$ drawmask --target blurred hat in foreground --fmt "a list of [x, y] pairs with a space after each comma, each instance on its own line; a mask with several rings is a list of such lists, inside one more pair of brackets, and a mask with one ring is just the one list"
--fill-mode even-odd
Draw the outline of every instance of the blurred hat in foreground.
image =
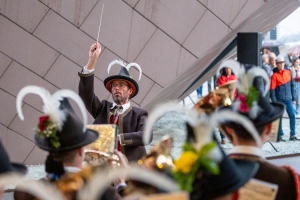
[[8, 172], [18, 172], [16, 173], [26, 174], [27, 172], [27, 167], [25, 165], [17, 163], [11, 163], [9, 159], [8, 155], [3, 146], [1, 140], [0, 143], [0, 161], [1, 159], [0, 166], [0, 174], [2, 174]]
[[150, 137], [150, 131], [154, 123], [167, 112], [185, 112], [187, 125], [188, 134], [186, 142], [183, 148], [183, 151], [178, 160], [174, 162], [175, 167], [172, 172], [174, 178], [183, 190], [190, 192], [190, 199], [210, 199], [232, 193], [245, 184], [256, 172], [258, 168], [258, 164], [248, 161], [235, 161], [226, 156], [223, 151], [214, 139], [213, 130], [218, 124], [226, 118], [238, 121], [241, 123], [248, 123], [249, 131], [254, 133], [258, 139], [258, 134], [255, 130], [255, 128], [245, 117], [230, 111], [226, 111], [217, 114], [213, 113], [209, 115], [197, 112], [196, 109], [188, 110], [176, 103], [167, 103], [156, 107], [150, 115], [149, 115], [144, 134], [144, 142], [147, 143]]
[[[247, 71], [245, 70], [244, 66], [237, 61], [232, 60], [228, 60], [223, 63], [229, 62], [233, 65], [237, 75], [238, 79], [237, 85], [238, 91], [237, 95], [232, 105], [220, 107], [218, 111], [229, 110], [238, 113], [248, 118], [256, 127], [265, 125], [281, 117], [283, 113], [285, 108], [284, 104], [280, 103], [271, 103], [264, 95], [268, 93], [269, 89], [270, 81], [268, 75], [266, 71], [259, 67], [253, 67]], [[258, 88], [254, 86], [254, 79], [257, 77], [261, 77], [265, 80], [265, 85], [264, 94], [261, 93]], [[235, 121], [227, 120], [222, 123], [224, 125], [230, 125], [235, 128], [240, 128], [244, 127], [244, 124], [236, 123]]]
[[[86, 128], [87, 116], [86, 112], [85, 107], [80, 97], [74, 92], [70, 90], [59, 90], [52, 95], [45, 89], [37, 86], [27, 86], [20, 90], [17, 96], [17, 109], [19, 117], [23, 120], [24, 118], [22, 112], [21, 106], [23, 98], [28, 94], [33, 93], [38, 95], [42, 98], [44, 105], [43, 107], [44, 115], [40, 117], [37, 127], [36, 126], [35, 142], [39, 148], [51, 152], [59, 152], [71, 150], [84, 146], [96, 140], [99, 135], [96, 131]], [[68, 101], [67, 97], [71, 98], [76, 102], [80, 109], [83, 117], [83, 123], [76, 114]]]

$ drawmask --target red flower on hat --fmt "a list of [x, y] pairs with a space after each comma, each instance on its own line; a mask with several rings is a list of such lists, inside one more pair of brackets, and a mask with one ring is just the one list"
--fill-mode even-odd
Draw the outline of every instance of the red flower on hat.
[[39, 119], [39, 128], [42, 132], [43, 131], [45, 130], [47, 126], [46, 123], [49, 118], [49, 116], [41, 116]]
[[58, 129], [58, 127], [57, 123], [53, 123], [50, 119], [49, 116], [43, 116], [39, 117], [39, 122], [37, 126], [37, 130], [36, 130], [39, 136], [45, 137], [50, 139], [50, 141], [53, 147], [58, 148], [60, 147], [60, 144], [59, 139], [56, 134]]
[[240, 112], [245, 113], [249, 112], [249, 107], [247, 103], [247, 99], [245, 95], [243, 94], [241, 94], [237, 96], [237, 98], [240, 102]]

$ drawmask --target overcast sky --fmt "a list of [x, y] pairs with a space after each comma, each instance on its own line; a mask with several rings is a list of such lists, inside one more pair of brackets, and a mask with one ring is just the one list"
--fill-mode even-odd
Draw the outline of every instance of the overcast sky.
[[283, 36], [285, 36], [293, 34], [300, 33], [300, 7], [297, 9], [287, 17], [278, 24], [278, 28], [277, 37], [279, 39]]

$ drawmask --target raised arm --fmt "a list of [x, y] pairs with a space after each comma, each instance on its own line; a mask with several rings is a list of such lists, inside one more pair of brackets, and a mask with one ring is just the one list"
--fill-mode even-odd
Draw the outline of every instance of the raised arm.
[[82, 72], [78, 74], [80, 78], [79, 86], [78, 91], [79, 89], [79, 95], [83, 100], [88, 111], [94, 118], [96, 118], [98, 109], [102, 106], [102, 104], [98, 98], [94, 93], [94, 71], [97, 61], [98, 58], [101, 52], [101, 46], [99, 43], [95, 43], [90, 47], [89, 52], [89, 59], [87, 65], [83, 68]]

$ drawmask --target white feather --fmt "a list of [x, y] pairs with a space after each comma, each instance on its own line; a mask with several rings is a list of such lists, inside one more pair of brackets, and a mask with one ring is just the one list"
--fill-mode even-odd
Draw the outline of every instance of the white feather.
[[165, 114], [168, 112], [176, 111], [177, 112], [183, 112], [185, 111], [184, 108], [177, 103], [173, 102], [168, 102], [166, 103], [157, 105], [152, 111], [149, 115], [147, 119], [143, 136], [143, 141], [144, 145], [146, 145], [150, 143], [151, 131], [153, 126], [155, 122]]
[[[254, 125], [248, 118], [240, 114], [236, 113], [232, 111], [227, 110], [223, 110], [213, 114], [210, 121], [213, 123], [221, 124], [219, 123], [227, 121], [232, 121], [241, 125], [249, 132], [258, 146], [261, 146], [262, 144], [261, 138]], [[212, 124], [212, 125], [213, 126], [215, 124]]]
[[130, 164], [130, 168], [124, 168], [122, 167], [106, 169], [102, 170], [98, 170], [86, 184], [86, 187], [85, 187], [77, 193], [77, 199], [84, 200], [88, 199], [93, 200], [99, 199], [99, 198], [107, 188], [110, 183], [119, 178], [120, 174], [124, 174], [130, 179], [150, 184], [151, 185], [164, 190], [168, 192], [172, 192], [179, 191], [179, 188], [176, 182], [172, 179], [166, 176], [161, 173], [156, 172], [152, 170], [151, 171], [135, 164]]
[[147, 121], [143, 137], [143, 140], [144, 144], [148, 144], [150, 139], [150, 132], [155, 122], [166, 113], [174, 111], [172, 112], [185, 113], [187, 117], [183, 119], [192, 127], [195, 138], [195, 142], [191, 142], [191, 145], [196, 149], [194, 150], [198, 151], [206, 144], [212, 141], [212, 135], [214, 126], [211, 125], [214, 124], [215, 126], [215, 123], [211, 123], [211, 118], [205, 114], [204, 113], [200, 113], [195, 109], [187, 109], [181, 105], [177, 103], [173, 102], [166, 102], [168, 103], [161, 104], [154, 108], [154, 109], [150, 114], [147, 120]]
[[[87, 123], [87, 116], [86, 109], [84, 103], [81, 98], [80, 98], [78, 94], [71, 90], [67, 90], [66, 89], [62, 90], [59, 90], [54, 93], [53, 92], [52, 99], [57, 102], [61, 101], [63, 97], [70, 98], [77, 104], [81, 112], [83, 119], [83, 132], [85, 132]], [[59, 117], [65, 117], [63, 115]], [[64, 112], [59, 112], [62, 113]], [[62, 121], [64, 121], [63, 119]]]
[[108, 66], [108, 67], [107, 71], [109, 75], [110, 70], [113, 65], [118, 64], [121, 66], [125, 66], [124, 67], [127, 65], [124, 61], [120, 60], [113, 60]]
[[221, 150], [217, 144], [212, 150], [208, 152], [207, 157], [212, 160], [218, 163], [220, 163], [223, 159], [223, 155], [221, 151]]
[[203, 117], [202, 118], [201, 116], [202, 120], [199, 120], [197, 124], [193, 126], [192, 125], [194, 135], [195, 137], [195, 142], [190, 144], [195, 148], [196, 151], [200, 151], [203, 146], [208, 143], [212, 141], [212, 132], [214, 127], [212, 127], [210, 121], [211, 121], [210, 117], [205, 115], [206, 114], [200, 114], [205, 117], [206, 118], [203, 122]]
[[135, 67], [138, 69], [140, 74], [139, 75], [139, 81], [141, 79], [142, 71], [141, 67], [136, 63], [129, 63], [126, 67], [126, 68], [129, 72], [130, 67], [134, 66]]
[[17, 112], [19, 117], [23, 122], [24, 118], [22, 111], [22, 101], [24, 97], [28, 94], [32, 93], [38, 95], [42, 98], [44, 105], [48, 105], [51, 98], [50, 98], [51, 96], [49, 92], [45, 89], [41, 87], [30, 85], [21, 89], [17, 95], [16, 104]]
[[217, 71], [216, 70], [216, 75], [218, 76], [221, 69], [226, 68], [231, 68], [235, 76], [239, 77], [240, 74], [244, 73], [244, 71], [245, 71], [243, 67], [241, 67], [240, 63], [238, 61], [232, 60], [227, 60], [223, 62], [222, 62]]
[[251, 119], [255, 119], [263, 110], [262, 109], [257, 103], [257, 101], [255, 101], [251, 104], [253, 104], [249, 111], [249, 116]]
[[43, 181], [29, 180], [25, 180], [24, 177], [18, 174], [14, 173], [7, 173], [0, 176], [0, 187], [2, 188], [7, 185], [17, 185], [18, 191], [22, 191], [30, 194], [38, 198], [38, 199], [49, 200], [61, 200], [65, 199], [61, 193], [60, 191], [59, 191], [52, 185], [50, 183], [48, 184]]

